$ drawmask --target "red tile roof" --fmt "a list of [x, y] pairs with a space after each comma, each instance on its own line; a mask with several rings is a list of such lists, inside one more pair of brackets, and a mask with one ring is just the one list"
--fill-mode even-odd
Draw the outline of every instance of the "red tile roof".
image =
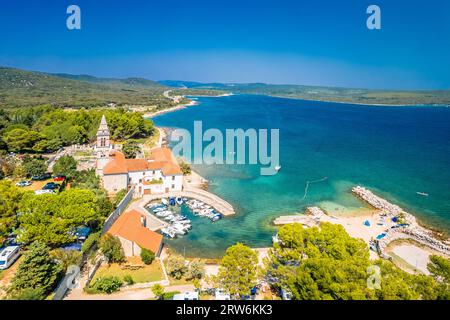
[[122, 174], [135, 171], [158, 170], [162, 170], [164, 175], [181, 175], [182, 172], [175, 158], [172, 154], [170, 149], [165, 147], [161, 148], [157, 148], [153, 150], [149, 159], [125, 159], [124, 153], [117, 151], [113, 151], [110, 155], [111, 159], [102, 170], [104, 174]]
[[108, 231], [108, 233], [115, 236], [119, 236], [130, 241], [134, 242], [142, 248], [150, 250], [156, 254], [158, 253], [161, 246], [163, 240], [163, 236], [157, 233], [150, 230], [146, 227], [142, 226], [141, 217], [145, 217], [143, 214], [136, 210], [133, 210], [122, 213], [119, 217], [111, 227]]

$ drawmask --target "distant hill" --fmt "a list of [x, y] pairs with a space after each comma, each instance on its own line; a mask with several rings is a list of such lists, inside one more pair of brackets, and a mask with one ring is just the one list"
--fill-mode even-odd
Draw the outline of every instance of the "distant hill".
[[121, 85], [139, 87], [165, 88], [165, 85], [158, 83], [158, 82], [142, 78], [128, 78], [124, 79], [110, 78], [101, 78], [88, 75], [76, 75], [60, 73], [54, 74], [48, 74], [50, 75], [78, 81], [83, 81], [96, 84], [117, 85]]
[[331, 87], [310, 86], [298, 85], [276, 85], [260, 83], [205, 83], [165, 80], [167, 81], [160, 81], [161, 84], [177, 88], [187, 88], [199, 90], [219, 90], [244, 94], [258, 94], [289, 98], [338, 102], [369, 104], [402, 105], [450, 105], [450, 90], [421, 90], [417, 91], [399, 90], [381, 90], [359, 89]]
[[101, 78], [85, 75], [51, 74], [27, 71], [11, 68], [0, 67], [0, 107], [8, 107], [29, 106], [49, 104], [67, 107], [82, 107], [103, 106], [110, 102], [119, 105], [155, 105], [161, 108], [170, 106], [174, 103], [162, 95], [164, 91], [168, 88], [151, 80], [136, 78], [123, 79]]

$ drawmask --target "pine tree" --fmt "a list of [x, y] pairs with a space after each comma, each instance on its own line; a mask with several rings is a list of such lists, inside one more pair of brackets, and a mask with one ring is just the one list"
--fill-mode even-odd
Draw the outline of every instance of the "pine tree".
[[49, 253], [49, 249], [46, 245], [36, 242], [35, 242], [30, 245], [29, 250], [25, 255], [24, 259], [19, 266], [16, 274], [11, 283], [11, 290], [12, 296], [20, 296], [23, 291], [30, 289], [40, 290], [43, 295], [47, 294], [54, 288], [61, 273], [62, 267], [52, 259]]

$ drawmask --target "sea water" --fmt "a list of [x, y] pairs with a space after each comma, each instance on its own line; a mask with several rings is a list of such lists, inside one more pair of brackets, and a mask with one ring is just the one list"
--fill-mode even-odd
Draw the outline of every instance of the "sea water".
[[[219, 257], [227, 247], [237, 242], [241, 242], [253, 247], [271, 246], [271, 237], [277, 230], [272, 224], [273, 219], [280, 215], [302, 212], [308, 206], [317, 205], [338, 215], [358, 211], [366, 206], [351, 194], [351, 186], [361, 185], [412, 213], [422, 222], [450, 233], [450, 108], [429, 106], [398, 107], [371, 106], [287, 99], [256, 95], [235, 95], [224, 97], [197, 97], [199, 104], [188, 108], [153, 118], [156, 126], [191, 129], [195, 120], [203, 120], [203, 128], [233, 129], [239, 128], [280, 129], [280, 160], [281, 170], [275, 176], [261, 176], [258, 165], [197, 165], [192, 167], [210, 181], [209, 190], [233, 204], [237, 214], [212, 224], [207, 218], [194, 217], [185, 206], [183, 212], [193, 219], [193, 227], [189, 234], [166, 242], [172, 247], [188, 256]], [[417, 195], [417, 191], [428, 193], [429, 197]]]

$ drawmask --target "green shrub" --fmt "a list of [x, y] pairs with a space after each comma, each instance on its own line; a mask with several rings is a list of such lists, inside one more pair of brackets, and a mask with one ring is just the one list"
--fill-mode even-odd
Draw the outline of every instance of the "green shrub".
[[108, 276], [110, 277], [103, 277], [97, 278], [95, 282], [91, 285], [91, 289], [93, 289], [95, 293], [96, 292], [100, 292], [110, 294], [119, 290], [123, 283], [118, 277], [112, 276]]
[[101, 232], [98, 232], [90, 234], [83, 244], [82, 247], [82, 252], [85, 253], [87, 252], [97, 244], [100, 238], [101, 234]]
[[128, 285], [133, 285], [135, 282], [131, 275], [125, 275], [123, 278], [124, 282]]
[[155, 254], [151, 251], [145, 248], [141, 248], [141, 252], [140, 256], [143, 263], [147, 265], [151, 264], [154, 260], [155, 258]]
[[181, 292], [177, 291], [171, 291], [173, 292], [168, 292], [163, 294], [162, 296], [162, 300], [171, 300], [175, 294], [179, 294]]
[[51, 257], [59, 261], [62, 267], [64, 272], [66, 272], [69, 266], [72, 265], [78, 265], [81, 261], [82, 257], [82, 253], [78, 251], [72, 250], [66, 250], [59, 248], [54, 250], [50, 253]]
[[178, 255], [171, 255], [167, 260], [167, 268], [170, 275], [174, 278], [179, 280], [180, 279], [185, 275], [188, 269], [186, 265], [185, 260], [182, 256]]
[[115, 263], [113, 262], [119, 263], [124, 261], [125, 260], [125, 256], [119, 239], [109, 234], [106, 234], [101, 237], [99, 245], [101, 250], [101, 251], [109, 263]]
[[11, 294], [10, 299], [13, 300], [43, 300], [45, 296], [42, 290], [38, 288], [27, 288], [22, 290], [21, 290]]

